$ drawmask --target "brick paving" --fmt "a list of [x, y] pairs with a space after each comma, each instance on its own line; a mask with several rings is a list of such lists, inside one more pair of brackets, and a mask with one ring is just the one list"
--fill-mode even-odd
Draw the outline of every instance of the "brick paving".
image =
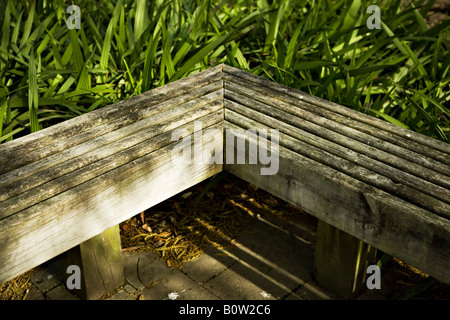
[[[259, 219], [250, 230], [239, 237], [234, 245], [220, 250], [211, 246], [196, 260], [186, 263], [181, 270], [170, 268], [153, 253], [147, 252], [138, 253], [124, 252], [125, 267], [124, 268], [126, 283], [104, 299], [113, 300], [252, 300], [294, 300], [339, 299], [339, 297], [321, 288], [312, 278], [315, 231], [315, 225], [304, 223], [291, 224], [278, 220], [271, 221]], [[80, 299], [69, 291], [58, 277], [58, 260], [53, 260], [40, 267], [30, 278], [33, 284], [27, 296], [27, 300], [65, 300]], [[373, 291], [369, 290], [359, 298], [364, 299], [384, 299], [383, 291]]]

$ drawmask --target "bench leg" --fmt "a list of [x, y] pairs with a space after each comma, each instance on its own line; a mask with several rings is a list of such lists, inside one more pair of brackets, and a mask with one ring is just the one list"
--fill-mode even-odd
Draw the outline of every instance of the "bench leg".
[[73, 292], [82, 298], [88, 300], [93, 300], [98, 299], [104, 295], [112, 292], [119, 287], [123, 285], [125, 281], [122, 255], [121, 250], [120, 234], [119, 225], [115, 226], [71, 249], [62, 255], [62, 262], [63, 274], [65, 274], [66, 282], [69, 286], [74, 284], [74, 271], [68, 272], [67, 268], [72, 265], [79, 266], [81, 273], [81, 288], [68, 288]]
[[376, 248], [372, 247], [360, 240], [342, 231], [323, 221], [319, 220], [318, 222], [315, 254], [314, 271], [314, 275], [317, 282], [338, 294], [345, 299], [351, 299], [366, 285], [367, 267], [375, 262]]

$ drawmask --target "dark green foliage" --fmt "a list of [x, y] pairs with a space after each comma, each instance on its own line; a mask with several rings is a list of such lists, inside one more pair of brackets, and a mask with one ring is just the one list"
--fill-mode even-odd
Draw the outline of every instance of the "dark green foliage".
[[247, 0], [209, 1], [162, 0], [74, 1], [81, 9], [81, 29], [67, 29], [69, 1], [59, 0], [26, 1], [22, 0], [0, 0], [0, 137], [2, 142], [135, 95], [221, 63], [226, 63], [309, 93], [445, 141], [450, 138], [449, 123], [449, 19], [429, 28], [424, 18], [434, 1], [419, 1], [405, 7], [400, 0], [380, 1], [382, 28], [370, 30], [366, 27], [367, 7], [374, 3], [367, 1], [293, 0], [289, 1]]

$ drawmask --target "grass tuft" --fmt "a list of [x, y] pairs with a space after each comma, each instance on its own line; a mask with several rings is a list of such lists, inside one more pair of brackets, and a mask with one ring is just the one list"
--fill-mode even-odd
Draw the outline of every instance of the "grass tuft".
[[225, 63], [309, 93], [444, 141], [450, 139], [449, 110], [449, 70], [450, 66], [449, 41], [450, 21], [444, 17], [430, 21], [434, 1], [420, 1], [409, 4], [398, 0], [379, 1], [382, 28], [369, 30], [366, 25], [370, 1], [282, 0], [257, 0], [204, 1], [162, 0], [155, 1], [135, 0], [92, 1], [82, 0], [77, 2], [81, 10], [81, 29], [68, 29], [65, 22], [69, 17], [65, 1], [0, 0], [0, 143], [133, 96], [220, 63]]

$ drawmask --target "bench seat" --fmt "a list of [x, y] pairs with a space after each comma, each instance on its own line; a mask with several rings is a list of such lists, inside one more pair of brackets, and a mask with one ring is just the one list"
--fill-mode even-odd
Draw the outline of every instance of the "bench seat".
[[[0, 145], [0, 284], [72, 248], [166, 199], [224, 170], [229, 172], [299, 207], [315, 217], [372, 246], [402, 260], [450, 285], [450, 148], [448, 144], [339, 105], [225, 65], [220, 65], [156, 89]], [[260, 175], [262, 164], [213, 163], [173, 163], [170, 152], [179, 144], [172, 139], [173, 130], [180, 129], [194, 136], [194, 121], [201, 121], [204, 129], [232, 130], [239, 136], [239, 129], [274, 129], [279, 131], [279, 167], [276, 175]], [[215, 131], [204, 131], [202, 150], [221, 150], [224, 160], [226, 147], [234, 148], [233, 141], [225, 140], [225, 135], [208, 137]], [[192, 138], [193, 153], [199, 147]]]

